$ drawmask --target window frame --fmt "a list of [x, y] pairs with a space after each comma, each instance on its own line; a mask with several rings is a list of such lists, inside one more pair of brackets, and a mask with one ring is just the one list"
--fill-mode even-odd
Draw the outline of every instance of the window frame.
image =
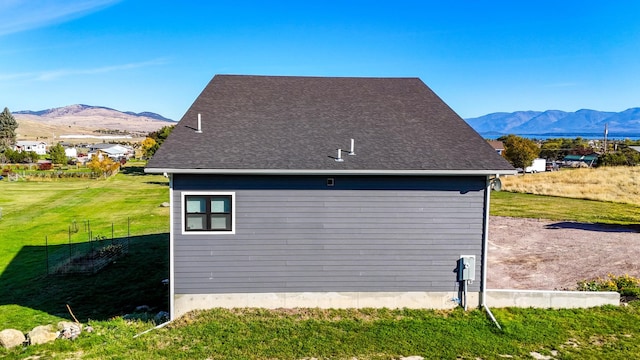
[[[181, 233], [184, 235], [230, 235], [235, 234], [236, 229], [235, 212], [235, 202], [236, 196], [235, 192], [208, 192], [198, 191], [194, 192], [188, 191], [190, 192], [182, 192], [181, 197]], [[212, 197], [220, 196], [223, 197], [229, 196], [231, 200], [230, 219], [230, 230], [215, 230], [211, 229], [195, 230], [187, 230], [186, 226], [187, 224], [187, 198], [192, 196], [199, 197], [207, 197], [209, 204]], [[209, 211], [204, 213], [207, 217], [217, 213]]]

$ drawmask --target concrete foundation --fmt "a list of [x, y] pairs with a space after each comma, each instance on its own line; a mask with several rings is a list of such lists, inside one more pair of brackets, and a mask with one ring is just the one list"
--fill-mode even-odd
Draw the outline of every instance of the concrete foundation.
[[[402, 308], [425, 309], [450, 309], [460, 306], [457, 292], [330, 292], [326, 293], [245, 293], [223, 294], [177, 294], [174, 299], [174, 312], [172, 318], [176, 318], [190, 311], [198, 309], [221, 308], [235, 308], [252, 307], [273, 309], [278, 308]], [[486, 303], [490, 308], [513, 307], [558, 308], [584, 308], [608, 305], [619, 305], [620, 295], [616, 292], [547, 291], [543, 290], [486, 290]], [[469, 309], [481, 306], [479, 292], [469, 292], [467, 296]]]
[[[412, 308], [451, 309], [458, 306], [458, 292], [333, 292], [326, 293], [270, 293], [226, 294], [179, 294], [175, 296], [173, 319], [191, 310], [212, 308], [216, 307], [225, 308], [257, 307], [270, 309], [281, 308]], [[479, 292], [467, 294], [470, 304], [479, 304]]]
[[487, 290], [486, 295], [486, 304], [490, 307], [496, 308], [505, 307], [523, 307], [546, 308], [584, 308], [601, 306], [606, 305], [613, 305], [618, 306], [620, 303], [620, 294], [616, 292], [596, 292], [574, 291], [523, 290]]

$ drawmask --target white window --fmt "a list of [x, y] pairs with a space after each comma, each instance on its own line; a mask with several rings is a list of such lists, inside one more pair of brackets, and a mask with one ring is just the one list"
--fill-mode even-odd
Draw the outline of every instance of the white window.
[[183, 193], [183, 233], [200, 233], [204, 232], [213, 233], [235, 233], [235, 193]]

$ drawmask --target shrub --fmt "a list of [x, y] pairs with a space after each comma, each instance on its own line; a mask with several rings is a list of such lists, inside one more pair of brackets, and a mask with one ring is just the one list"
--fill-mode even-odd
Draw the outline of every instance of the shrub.
[[626, 274], [621, 276], [617, 276], [609, 273], [605, 279], [601, 278], [589, 280], [584, 280], [577, 283], [579, 291], [614, 291], [618, 292], [623, 296], [640, 297], [640, 279]]

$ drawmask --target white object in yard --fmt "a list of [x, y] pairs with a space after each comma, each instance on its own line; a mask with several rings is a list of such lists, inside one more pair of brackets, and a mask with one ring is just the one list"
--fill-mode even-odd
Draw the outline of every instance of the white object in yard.
[[525, 172], [527, 173], [531, 173], [544, 172], [546, 169], [546, 160], [541, 158], [536, 158], [535, 160], [534, 158], [532, 165], [525, 168]]

